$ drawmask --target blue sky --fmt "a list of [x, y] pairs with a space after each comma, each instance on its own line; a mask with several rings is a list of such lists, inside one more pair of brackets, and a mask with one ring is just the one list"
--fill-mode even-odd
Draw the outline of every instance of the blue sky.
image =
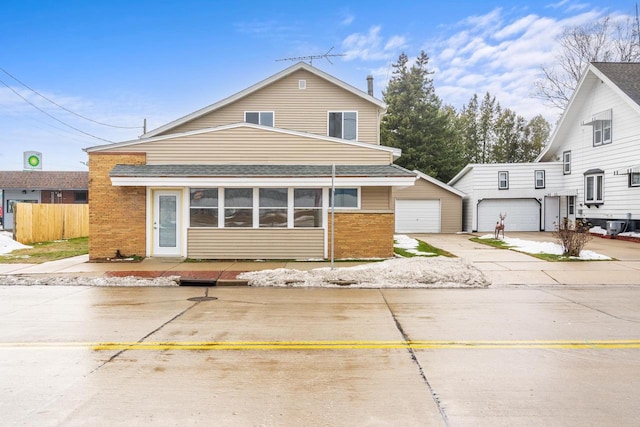
[[[381, 98], [393, 64], [402, 51], [413, 58], [423, 49], [430, 56], [436, 92], [445, 103], [460, 109], [476, 92], [481, 96], [488, 90], [503, 105], [528, 118], [540, 113], [554, 123], [558, 114], [530, 95], [542, 64], [552, 63], [558, 47], [555, 40], [565, 26], [592, 22], [608, 14], [617, 17], [634, 15], [635, 1], [625, 0], [591, 2], [575, 0], [527, 1], [339, 1], [221, 2], [198, 0], [164, 1], [51, 1], [7, 0], [0, 14], [0, 69], [0, 128], [0, 170], [22, 170], [22, 151], [31, 150], [42, 151], [44, 170], [84, 170], [87, 157], [81, 148], [138, 138], [144, 118], [149, 130], [227, 97], [293, 64], [276, 59], [321, 54], [331, 49], [347, 56], [332, 58], [333, 64], [317, 59], [313, 65], [356, 87], [366, 90], [366, 75], [375, 76], [375, 95]], [[139, 129], [117, 129], [82, 119], [78, 115], [103, 123]], [[58, 104], [63, 110], [23, 86], [11, 76]], [[41, 112], [22, 98], [48, 113]]]

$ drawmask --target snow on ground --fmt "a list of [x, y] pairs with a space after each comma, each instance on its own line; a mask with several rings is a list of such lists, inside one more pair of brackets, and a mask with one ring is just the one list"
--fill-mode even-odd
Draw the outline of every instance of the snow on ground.
[[0, 231], [0, 254], [7, 254], [15, 250], [20, 249], [31, 248], [31, 246], [24, 245], [14, 240], [13, 239], [12, 233], [5, 231]]
[[64, 277], [44, 276], [36, 277], [30, 276], [0, 275], [0, 286], [7, 285], [24, 285], [28, 286], [37, 285], [64, 286], [81, 286], [104, 287], [147, 287], [178, 286], [179, 276], [170, 276], [155, 278], [117, 277]]
[[243, 273], [237, 277], [248, 281], [250, 286], [297, 287], [335, 287], [368, 288], [477, 288], [486, 287], [490, 284], [480, 271], [462, 259], [439, 257], [434, 258], [414, 257], [412, 258], [398, 258], [351, 267], [346, 267], [333, 269], [327, 268], [321, 268], [308, 271], [302, 271], [291, 269], [276, 269]]
[[[560, 244], [549, 242], [543, 242], [529, 241], [516, 238], [504, 237], [502, 240], [506, 245], [512, 249], [522, 252], [536, 254], [543, 254], [563, 255], [563, 249]], [[588, 250], [582, 250], [579, 257], [576, 259], [585, 260], [610, 260], [610, 257]], [[480, 239], [493, 239], [496, 237], [492, 234], [488, 234], [480, 237]]]
[[607, 233], [607, 230], [600, 227], [601, 226], [596, 226], [589, 229], [589, 232], [593, 234], [604, 235], [608, 234]]
[[410, 253], [421, 256], [435, 256], [436, 254], [429, 252], [424, 252], [417, 250], [419, 245], [419, 241], [408, 236], [404, 235], [394, 235], [394, 247], [398, 248], [403, 249]]
[[629, 237], [640, 238], [640, 233], [634, 232], [623, 232], [625, 233], [620, 233], [617, 235], [622, 236]]

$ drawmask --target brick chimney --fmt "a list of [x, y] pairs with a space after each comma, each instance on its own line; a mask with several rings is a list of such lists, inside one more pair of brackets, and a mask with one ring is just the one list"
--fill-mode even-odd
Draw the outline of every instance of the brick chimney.
[[370, 96], [374, 96], [373, 81], [373, 77], [372, 75], [368, 75], [367, 78], [367, 91]]

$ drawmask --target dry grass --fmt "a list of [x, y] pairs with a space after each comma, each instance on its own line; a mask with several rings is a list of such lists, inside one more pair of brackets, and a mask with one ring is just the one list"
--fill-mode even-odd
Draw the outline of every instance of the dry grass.
[[38, 264], [50, 261], [67, 258], [88, 253], [88, 237], [81, 237], [67, 240], [37, 243], [33, 244], [33, 248], [15, 250], [8, 254], [0, 255], [0, 263], [11, 264], [21, 263], [32, 264]]

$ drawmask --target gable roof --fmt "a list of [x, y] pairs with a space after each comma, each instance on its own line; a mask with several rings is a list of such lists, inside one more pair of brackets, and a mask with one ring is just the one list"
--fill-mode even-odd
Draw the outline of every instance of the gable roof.
[[564, 124], [572, 114], [572, 106], [581, 95], [588, 79], [598, 78], [603, 83], [608, 85], [613, 91], [619, 95], [634, 109], [640, 114], [640, 63], [616, 62], [593, 62], [588, 65], [583, 74], [567, 106], [553, 132], [549, 142], [534, 161], [538, 162], [542, 161], [559, 139], [558, 136]]
[[84, 171], [73, 171], [69, 172], [59, 171], [0, 171], [0, 189], [28, 189], [51, 190], [81, 190], [88, 189], [88, 172]]
[[412, 172], [416, 173], [419, 179], [424, 179], [424, 180], [433, 184], [443, 189], [461, 197], [467, 196], [464, 192], [463, 192], [428, 175], [427, 175], [417, 169]]
[[180, 133], [163, 135], [151, 138], [133, 140], [96, 146], [84, 148], [84, 152], [92, 152], [107, 151], [116, 148], [131, 146], [180, 137], [185, 136], [216, 132], [238, 128], [250, 128], [259, 129], [263, 131], [285, 134], [301, 137], [331, 142], [346, 145], [356, 146], [391, 153], [394, 158], [401, 157], [401, 149], [393, 147], [386, 146], [363, 142], [355, 141], [303, 132], [248, 123], [236, 123], [234, 124], [226, 125], [210, 128], [201, 129]]
[[299, 70], [305, 70], [340, 87], [345, 90], [370, 102], [382, 109], [386, 109], [386, 104], [372, 96], [326, 73], [303, 62], [299, 62], [273, 75], [235, 94], [222, 100], [198, 110], [192, 113], [143, 134], [140, 138], [149, 138], [168, 131], [181, 125], [219, 109], [251, 94]]

